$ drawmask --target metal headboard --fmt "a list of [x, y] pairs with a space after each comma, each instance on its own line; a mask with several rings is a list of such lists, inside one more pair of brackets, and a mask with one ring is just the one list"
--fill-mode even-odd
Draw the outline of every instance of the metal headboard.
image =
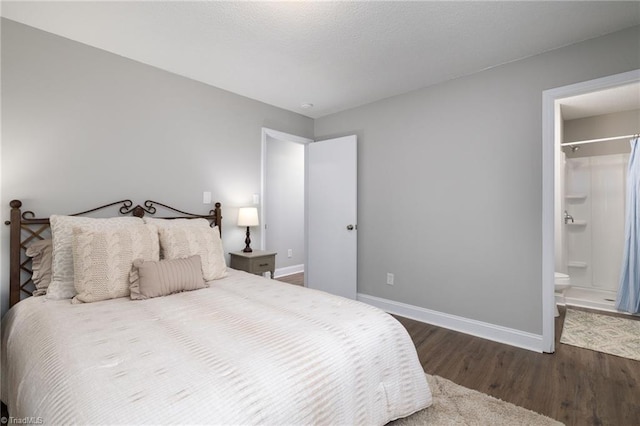
[[[21, 212], [22, 202], [19, 200], [13, 200], [9, 203], [11, 208], [10, 219], [4, 223], [10, 226], [10, 307], [19, 302], [23, 295], [31, 296], [33, 290], [31, 258], [26, 255], [26, 249], [33, 242], [49, 238], [50, 230], [50, 223], [49, 218], [37, 218], [32, 211]], [[127, 199], [108, 204], [78, 213], [71, 214], [68, 216], [84, 216], [94, 212], [111, 208], [117, 208], [119, 215], [130, 215], [141, 218], [146, 215], [156, 215], [157, 207], [161, 207], [171, 212], [179, 214], [179, 216], [159, 217], [163, 219], [186, 219], [203, 218], [209, 220], [211, 226], [217, 226], [220, 232], [222, 223], [221, 204], [215, 202], [215, 208], [205, 215], [189, 213], [149, 199], [142, 204], [134, 205], [131, 200]]]

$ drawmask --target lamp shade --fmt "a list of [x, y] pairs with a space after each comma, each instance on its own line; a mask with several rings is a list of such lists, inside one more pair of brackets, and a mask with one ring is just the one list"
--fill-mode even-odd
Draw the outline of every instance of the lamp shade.
[[246, 207], [244, 208], [240, 208], [238, 214], [238, 220], [237, 225], [239, 226], [246, 227], [257, 226], [259, 225], [257, 208], [253, 207]]

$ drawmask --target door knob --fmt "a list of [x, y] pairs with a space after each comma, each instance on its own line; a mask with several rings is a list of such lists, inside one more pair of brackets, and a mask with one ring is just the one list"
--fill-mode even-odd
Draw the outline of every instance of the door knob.
[[350, 224], [345, 228], [350, 231], [354, 229], [354, 225]]

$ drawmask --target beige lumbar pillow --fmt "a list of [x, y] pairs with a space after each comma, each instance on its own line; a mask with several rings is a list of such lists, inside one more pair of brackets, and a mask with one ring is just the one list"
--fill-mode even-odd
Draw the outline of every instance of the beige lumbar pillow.
[[191, 256], [187, 258], [155, 261], [145, 261], [141, 258], [134, 261], [130, 276], [130, 295], [131, 299], [138, 300], [168, 295], [179, 292], [195, 290], [207, 287], [202, 275], [201, 261], [199, 256]]
[[129, 274], [134, 260], [141, 258], [145, 260], [155, 261], [159, 260], [159, 244], [156, 226], [140, 224], [122, 229], [101, 232], [79, 227], [73, 229], [73, 241], [72, 245], [74, 272], [74, 285], [77, 293], [71, 302], [75, 303], [91, 302], [129, 296]]

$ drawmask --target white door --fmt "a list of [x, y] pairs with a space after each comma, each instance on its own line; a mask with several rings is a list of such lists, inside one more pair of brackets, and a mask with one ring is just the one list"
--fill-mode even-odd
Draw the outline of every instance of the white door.
[[357, 147], [357, 140], [355, 135], [343, 137], [311, 143], [307, 145], [306, 172], [307, 183], [306, 188], [307, 241], [305, 276], [305, 285], [310, 288], [321, 290], [355, 300], [357, 289]]

